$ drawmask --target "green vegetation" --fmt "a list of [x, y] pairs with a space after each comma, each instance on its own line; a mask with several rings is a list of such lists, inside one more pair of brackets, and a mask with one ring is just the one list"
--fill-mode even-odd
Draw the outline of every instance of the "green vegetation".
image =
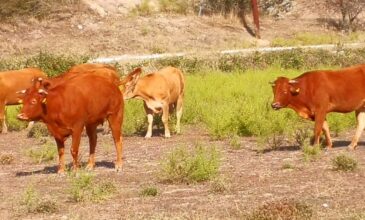
[[160, 11], [165, 12], [184, 14], [187, 14], [189, 10], [189, 1], [185, 0], [159, 0], [160, 10]]
[[237, 150], [241, 149], [242, 146], [241, 145], [239, 136], [235, 135], [232, 137], [230, 137], [229, 144], [230, 145], [232, 149]]
[[278, 38], [274, 39], [271, 43], [271, 46], [296, 46], [300, 45], [302, 46], [306, 45], [327, 44], [338, 44], [345, 43], [358, 42], [365, 38], [365, 33], [359, 32], [354, 32], [347, 35], [333, 34], [323, 33], [321, 34], [317, 33], [315, 34], [306, 32], [296, 33], [293, 37], [287, 38]]
[[293, 169], [296, 167], [294, 165], [288, 162], [287, 162], [282, 165], [282, 169]]
[[305, 161], [312, 161], [318, 159], [322, 151], [321, 146], [319, 145], [314, 145], [314, 146], [307, 144], [306, 144], [302, 146], [302, 148], [303, 156]]
[[313, 208], [308, 205], [302, 202], [291, 199], [283, 199], [277, 201], [269, 202], [258, 208], [252, 212], [247, 214], [243, 219], [252, 220], [263, 220], [284, 219], [300, 219], [307, 220], [312, 218], [313, 214]]
[[108, 199], [111, 195], [117, 191], [117, 188], [114, 182], [106, 181], [101, 181], [97, 183], [94, 175], [90, 173], [83, 171], [78, 172], [70, 174], [70, 187], [69, 191], [71, 200], [75, 202], [79, 202], [92, 201], [99, 202]]
[[231, 187], [227, 178], [219, 176], [213, 179], [210, 184], [210, 191], [216, 193], [222, 193], [227, 191], [230, 190], [230, 186]]
[[343, 153], [336, 156], [336, 157], [332, 159], [332, 162], [334, 170], [345, 171], [353, 171], [358, 167], [358, 163], [357, 160], [350, 155], [348, 154]]
[[142, 0], [140, 4], [138, 5], [133, 9], [132, 9], [131, 13], [135, 15], [139, 15], [144, 16], [151, 15], [153, 11], [150, 4], [150, 0]]
[[149, 187], [143, 188], [143, 189], [140, 193], [140, 195], [146, 197], [151, 196], [153, 197], [158, 195], [158, 189], [156, 187], [152, 186], [147, 186]]
[[47, 143], [46, 141], [46, 143], [37, 148], [33, 148], [27, 151], [27, 155], [36, 163], [40, 163], [45, 162], [52, 161], [56, 158], [57, 154], [57, 147], [53, 144]]
[[163, 181], [172, 182], [179, 182], [190, 183], [199, 182], [203, 181], [208, 180], [214, 177], [218, 174], [219, 164], [219, 154], [215, 147], [207, 147], [199, 145], [195, 145], [194, 149], [190, 150], [186, 147], [180, 147], [176, 148], [170, 153], [165, 157], [161, 163], [161, 173]]
[[19, 120], [15, 117], [18, 115], [21, 108], [21, 106], [7, 106], [6, 109], [6, 121], [8, 128], [9, 131], [19, 131], [26, 128], [28, 123]]
[[58, 211], [57, 205], [54, 201], [46, 199], [41, 198], [38, 193], [32, 185], [29, 185], [23, 194], [21, 199], [20, 204], [25, 207], [26, 211], [29, 213], [53, 213]]

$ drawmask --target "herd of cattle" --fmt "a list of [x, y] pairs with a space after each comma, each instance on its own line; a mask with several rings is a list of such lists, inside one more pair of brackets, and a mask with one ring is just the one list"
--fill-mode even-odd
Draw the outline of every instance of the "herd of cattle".
[[[7, 127], [5, 121], [5, 105], [24, 104], [17, 118], [21, 120], [44, 122], [57, 144], [59, 156], [59, 163], [58, 172], [62, 173], [65, 169], [64, 156], [64, 144], [67, 137], [72, 135], [71, 153], [73, 160], [73, 170], [79, 166], [78, 156], [81, 134], [84, 128], [89, 139], [90, 153], [87, 168], [92, 169], [95, 165], [95, 151], [97, 140], [96, 127], [107, 119], [115, 143], [117, 155], [115, 166], [116, 170], [120, 170], [122, 163], [122, 128], [124, 108], [124, 100], [134, 98], [143, 100], [148, 122], [146, 138], [152, 137], [153, 114], [162, 113], [162, 121], [164, 125], [165, 137], [170, 137], [170, 132], [168, 124], [169, 113], [172, 109], [176, 109], [177, 123], [175, 132], [180, 133], [180, 124], [185, 86], [184, 76], [178, 68], [168, 67], [141, 77], [142, 69], [138, 68], [121, 79], [114, 67], [103, 64], [80, 64], [53, 78], [48, 78], [40, 69], [34, 68], [4, 72], [0, 72], [0, 120], [2, 120], [2, 132], [7, 132]], [[315, 121], [314, 136], [314, 144], [318, 144], [322, 131], [325, 133], [327, 148], [332, 147], [329, 128], [325, 115], [330, 112], [338, 112], [345, 113], [355, 111], [358, 123], [356, 133], [348, 148], [355, 149], [365, 125], [365, 65], [360, 65], [335, 71], [329, 70], [318, 70], [305, 73], [294, 79], [279, 77], [272, 83], [274, 95], [272, 108], [277, 109], [288, 107], [297, 112], [301, 117]]]
[[21, 120], [32, 121], [41, 121], [45, 123], [49, 131], [56, 141], [59, 157], [58, 173], [62, 173], [65, 169], [64, 154], [64, 144], [67, 137], [72, 135], [71, 153], [73, 160], [73, 170], [79, 166], [78, 153], [82, 132], [84, 128], [89, 139], [90, 153], [87, 168], [92, 169], [95, 165], [95, 151], [97, 140], [97, 126], [107, 120], [109, 124], [116, 148], [117, 156], [115, 164], [116, 171], [120, 169], [122, 164], [122, 139], [121, 130], [123, 121], [124, 105], [124, 99], [134, 98], [143, 99], [149, 123], [146, 138], [151, 137], [152, 133], [153, 114], [162, 112], [162, 119], [165, 129], [165, 136], [170, 137], [168, 122], [169, 111], [176, 107], [177, 119], [177, 132], [180, 132], [180, 120], [182, 113], [182, 108], [184, 92], [184, 78], [181, 71], [172, 67], [167, 67], [159, 71], [140, 77], [142, 71], [140, 67], [136, 69], [121, 80], [115, 68], [111, 66], [102, 64], [81, 64], [73, 67], [66, 72], [54, 78], [48, 78], [41, 70], [34, 68], [12, 71], [0, 72], [0, 104], [1, 111], [0, 118], [3, 122], [3, 132], [6, 132], [5, 113], [5, 105], [24, 104], [17, 118]]

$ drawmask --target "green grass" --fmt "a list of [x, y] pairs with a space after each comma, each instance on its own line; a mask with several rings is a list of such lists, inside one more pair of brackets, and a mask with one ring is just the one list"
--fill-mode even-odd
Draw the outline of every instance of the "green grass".
[[334, 170], [341, 171], [353, 171], [358, 167], [358, 163], [356, 159], [350, 155], [348, 154], [343, 153], [338, 155], [332, 159], [332, 163]]
[[322, 152], [321, 146], [319, 145], [312, 145], [306, 144], [302, 146], [302, 148], [303, 156], [305, 161], [312, 161], [318, 159], [320, 155]]
[[70, 184], [69, 191], [71, 201], [76, 202], [85, 202], [89, 201], [98, 202], [105, 200], [112, 196], [112, 194], [116, 192], [117, 188], [114, 182], [108, 181], [107, 180], [101, 181], [97, 181], [92, 173], [90, 173], [83, 171], [75, 173], [71, 173], [69, 177]]
[[17, 119], [16, 116], [18, 115], [21, 108], [21, 106], [7, 106], [6, 109], [6, 121], [8, 128], [9, 131], [19, 131], [26, 128], [28, 124], [27, 122], [24, 122]]
[[285, 38], [276, 38], [271, 42], [271, 46], [296, 46], [300, 45], [302, 46], [306, 45], [327, 44], [336, 44], [356, 42], [363, 41], [364, 37], [365, 37], [365, 33], [361, 32], [355, 32], [351, 33], [348, 35], [344, 35], [333, 33], [316, 33], [300, 32], [291, 37]]
[[210, 180], [218, 174], [219, 164], [219, 153], [215, 147], [208, 147], [197, 144], [191, 151], [186, 147], [180, 147], [176, 148], [171, 152], [165, 156], [165, 157], [161, 162], [161, 175], [163, 180], [167, 182], [171, 182], [192, 183]]
[[158, 189], [156, 187], [152, 186], [148, 186], [148, 187], [143, 188], [141, 192], [140, 191], [140, 195], [144, 197], [148, 197], [149, 196], [154, 197], [158, 195]]

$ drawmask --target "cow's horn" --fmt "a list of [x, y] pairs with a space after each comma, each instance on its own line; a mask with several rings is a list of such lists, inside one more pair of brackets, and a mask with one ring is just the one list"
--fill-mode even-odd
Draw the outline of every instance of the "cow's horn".
[[289, 80], [289, 83], [292, 84], [298, 83], [298, 81], [296, 80]]
[[15, 92], [18, 94], [25, 94], [26, 90], [21, 90], [19, 91]]
[[48, 92], [43, 89], [39, 89], [38, 92], [38, 93], [48, 95]]

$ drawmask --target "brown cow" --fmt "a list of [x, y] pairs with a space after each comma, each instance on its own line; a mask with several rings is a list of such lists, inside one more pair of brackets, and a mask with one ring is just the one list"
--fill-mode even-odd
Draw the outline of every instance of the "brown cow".
[[16, 105], [20, 104], [19, 101], [19, 96], [16, 92], [20, 90], [24, 90], [32, 86], [32, 79], [35, 77], [41, 77], [46, 78], [46, 76], [40, 69], [36, 68], [27, 68], [25, 69], [0, 72], [0, 121], [2, 121], [2, 132], [5, 133], [7, 132], [7, 127], [5, 117], [5, 105]]
[[86, 126], [86, 132], [89, 138], [90, 150], [90, 154], [87, 168], [92, 169], [95, 164], [95, 149], [97, 140], [96, 127], [103, 122], [105, 118], [109, 121], [117, 152], [117, 157], [115, 166], [116, 170], [120, 170], [122, 163], [122, 144], [121, 129], [123, 118], [124, 107], [122, 95], [117, 86], [111, 83], [103, 77], [91, 74], [82, 74], [66, 80], [62, 83], [58, 82], [57, 86], [52, 86], [52, 80], [38, 81], [31, 88], [27, 90], [22, 98], [24, 105], [18, 118], [22, 120], [41, 120], [46, 124], [48, 129], [55, 139], [57, 144], [59, 155], [59, 165], [58, 172], [63, 173], [65, 168], [64, 159], [64, 143], [67, 137], [71, 135], [72, 139], [71, 153], [73, 158], [73, 167], [75, 170], [78, 166], [78, 152], [82, 130]]
[[348, 147], [351, 149], [355, 149], [362, 132], [365, 126], [365, 64], [335, 71], [327, 70], [320, 70], [307, 72], [291, 80], [285, 77], [279, 77], [273, 83], [274, 100], [271, 106], [276, 110], [282, 108], [287, 107], [292, 109], [298, 113], [301, 117], [315, 121], [314, 136], [314, 144], [319, 144], [319, 139], [323, 128], [326, 139], [326, 146], [331, 149], [332, 145], [328, 124], [326, 120], [326, 114], [330, 112], [335, 112], [346, 113], [354, 111], [356, 115], [358, 124], [356, 133]]
[[170, 137], [170, 131], [168, 125], [169, 110], [171, 110], [174, 106], [176, 109], [177, 121], [176, 128], [176, 132], [180, 134], [180, 121], [182, 114], [183, 99], [185, 83], [183, 74], [179, 69], [172, 67], [166, 67], [157, 72], [151, 73], [140, 78], [141, 70], [142, 69], [138, 68], [123, 79], [121, 83], [126, 86], [124, 92], [123, 90], [124, 99], [136, 98], [144, 100], [144, 106], [148, 120], [148, 129], [145, 137], [149, 139], [152, 135], [153, 114], [162, 112], [162, 121], [164, 125], [165, 133], [165, 137]]

